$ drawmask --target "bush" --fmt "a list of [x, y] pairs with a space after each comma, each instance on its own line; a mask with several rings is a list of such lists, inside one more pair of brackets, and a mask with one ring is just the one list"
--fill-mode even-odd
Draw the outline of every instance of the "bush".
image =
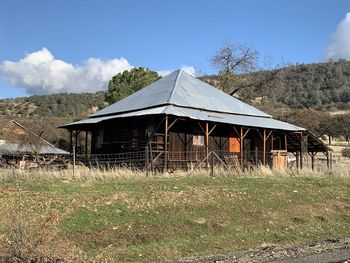
[[350, 148], [344, 148], [341, 153], [342, 153], [343, 158], [344, 157], [346, 157], [350, 158]]

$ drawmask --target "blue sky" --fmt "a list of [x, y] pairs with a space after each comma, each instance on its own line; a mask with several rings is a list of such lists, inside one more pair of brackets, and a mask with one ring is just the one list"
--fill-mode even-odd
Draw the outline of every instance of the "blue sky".
[[105, 89], [109, 78], [120, 71], [136, 66], [143, 66], [163, 73], [183, 67], [195, 71], [196, 75], [216, 73], [211, 66], [209, 59], [225, 42], [245, 43], [258, 50], [262, 58], [267, 57], [274, 63], [307, 63], [322, 62], [329, 58], [343, 58], [350, 59], [350, 40], [350, 18], [350, 0], [250, 0], [182, 1], [151, 0], [147, 1], [91, 0], [51, 0], [0, 0], [0, 98], [60, 92], [78, 92]]

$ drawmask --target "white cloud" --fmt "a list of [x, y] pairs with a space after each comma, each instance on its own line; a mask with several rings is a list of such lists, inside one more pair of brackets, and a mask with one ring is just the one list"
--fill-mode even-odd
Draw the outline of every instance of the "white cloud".
[[0, 72], [10, 84], [24, 88], [28, 94], [48, 94], [62, 92], [91, 92], [99, 90], [106, 90], [108, 81], [116, 74], [133, 68], [125, 58], [117, 58], [109, 60], [102, 60], [98, 58], [90, 58], [81, 65], [74, 65], [55, 58], [47, 48], [42, 48], [41, 50], [29, 54], [19, 61], [4, 61], [0, 66]]
[[187, 66], [185, 65], [181, 67], [181, 71], [182, 70], [189, 74], [193, 76], [197, 75], [196, 74], [195, 70], [193, 66]]
[[346, 59], [350, 59], [350, 12], [348, 12], [343, 20], [339, 23], [335, 32], [331, 35], [330, 40], [328, 44], [327, 51], [327, 59], [339, 59], [341, 58]]
[[[80, 65], [74, 65], [55, 58], [48, 49], [44, 47], [41, 50], [28, 54], [23, 58], [18, 61], [4, 61], [0, 66], [0, 72], [11, 85], [26, 89], [26, 94], [33, 94], [37, 95], [44, 94], [50, 94], [64, 92], [92, 92], [100, 90], [106, 90], [108, 85], [108, 81], [115, 75], [125, 70], [129, 70], [134, 67], [130, 64], [127, 59], [121, 57], [109, 60], [102, 60], [98, 58], [90, 58]], [[185, 65], [180, 68], [195, 77], [195, 71], [194, 67]], [[162, 70], [157, 73], [162, 76], [166, 76], [172, 72], [169, 70]]]
[[161, 70], [156, 72], [161, 76], [164, 77], [170, 74], [171, 73], [173, 72], [170, 70]]
[[[193, 66], [188, 66], [184, 65], [181, 67], [181, 71], [182, 70], [187, 73], [193, 76], [197, 75], [196, 74], [195, 69]], [[162, 70], [157, 72], [159, 75], [163, 77], [168, 75], [173, 72], [170, 70]]]

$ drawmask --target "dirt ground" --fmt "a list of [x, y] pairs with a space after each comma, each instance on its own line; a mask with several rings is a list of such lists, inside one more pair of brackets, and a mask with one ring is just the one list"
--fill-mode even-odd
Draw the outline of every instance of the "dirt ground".
[[259, 249], [226, 255], [202, 257], [195, 257], [175, 260], [165, 262], [168, 263], [232, 263], [236, 262], [249, 263], [261, 262], [282, 263], [319, 263], [323, 262], [332, 263], [350, 263], [350, 238], [345, 239], [333, 240], [327, 240], [295, 246], [278, 247], [270, 246], [263, 247]]

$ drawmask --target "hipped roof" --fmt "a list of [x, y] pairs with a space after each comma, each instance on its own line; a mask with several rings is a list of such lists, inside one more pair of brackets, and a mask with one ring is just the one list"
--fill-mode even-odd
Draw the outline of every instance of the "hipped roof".
[[305, 129], [291, 124], [276, 120], [272, 116], [257, 109], [192, 76], [181, 70], [177, 70], [165, 77], [153, 83], [148, 86], [92, 115], [87, 119], [62, 126], [62, 128], [73, 129], [78, 128], [83, 129], [88, 126], [99, 123], [106, 120], [147, 115], [170, 115], [199, 120], [252, 127], [259, 127], [271, 129], [294, 131], [304, 131]]

